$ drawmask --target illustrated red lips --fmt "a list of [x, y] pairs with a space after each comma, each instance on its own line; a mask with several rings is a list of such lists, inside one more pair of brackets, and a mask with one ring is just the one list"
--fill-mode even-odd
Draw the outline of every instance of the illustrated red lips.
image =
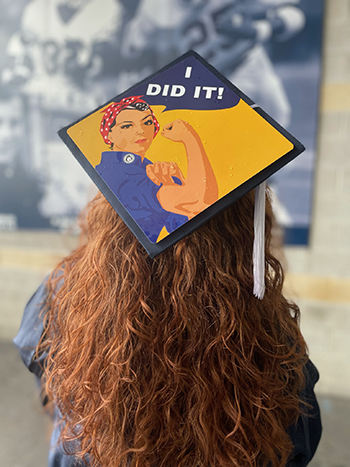
[[142, 138], [144, 139], [140, 139], [136, 141], [135, 142], [135, 143], [140, 144], [145, 143], [147, 141], [146, 138]]

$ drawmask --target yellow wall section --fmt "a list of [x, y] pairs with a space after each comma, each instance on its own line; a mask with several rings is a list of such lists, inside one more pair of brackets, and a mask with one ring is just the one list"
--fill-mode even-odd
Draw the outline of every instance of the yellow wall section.
[[[160, 124], [161, 128], [166, 124], [176, 119], [183, 119], [190, 123], [200, 136], [215, 173], [221, 198], [291, 150], [294, 146], [289, 141], [245, 103], [242, 99], [237, 106], [231, 109], [207, 111], [179, 110], [163, 111], [165, 106], [153, 106], [152, 108]], [[101, 153], [109, 149], [104, 143], [100, 134], [100, 124], [103, 113], [99, 110], [70, 128], [68, 134], [94, 167], [100, 163]], [[152, 161], [173, 161], [177, 163], [185, 176], [187, 172], [187, 162], [185, 150], [182, 144], [173, 142], [162, 137], [159, 132], [145, 156]]]

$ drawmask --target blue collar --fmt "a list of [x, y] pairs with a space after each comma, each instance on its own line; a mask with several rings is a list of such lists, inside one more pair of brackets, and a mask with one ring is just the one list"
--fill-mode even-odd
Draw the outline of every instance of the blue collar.
[[142, 162], [140, 156], [131, 152], [113, 151], [104, 151], [101, 156], [101, 164], [105, 165], [106, 163], [110, 164], [116, 162], [122, 163], [126, 165], [134, 165], [139, 166], [144, 168], [148, 165], [153, 163], [145, 157]]

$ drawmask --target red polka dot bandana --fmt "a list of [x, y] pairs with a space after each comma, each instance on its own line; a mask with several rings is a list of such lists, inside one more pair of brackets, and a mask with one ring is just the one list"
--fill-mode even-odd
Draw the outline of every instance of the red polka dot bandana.
[[137, 105], [135, 107], [135, 104], [140, 104], [140, 110], [144, 110], [148, 107], [152, 114], [153, 120], [155, 126], [154, 133], [154, 138], [159, 130], [160, 126], [152, 110], [145, 101], [141, 97], [143, 96], [133, 96], [131, 97], [124, 98], [118, 103], [112, 103], [106, 108], [108, 109], [103, 110], [104, 114], [101, 122], [100, 131], [101, 135], [103, 139], [106, 144], [110, 145], [112, 144], [108, 137], [109, 132], [110, 128], [116, 117], [121, 111], [125, 109], [132, 104], [133, 104], [132, 108], [138, 110]]

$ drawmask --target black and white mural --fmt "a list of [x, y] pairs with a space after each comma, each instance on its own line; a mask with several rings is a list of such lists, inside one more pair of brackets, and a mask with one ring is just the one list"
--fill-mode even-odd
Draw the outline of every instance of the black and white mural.
[[91, 182], [57, 136], [57, 130], [73, 121], [157, 70], [192, 48], [199, 53], [306, 146], [306, 153], [269, 180], [275, 194], [274, 201], [277, 218], [285, 230], [286, 243], [307, 244], [310, 225], [316, 144], [322, 33], [324, 6], [323, 0], [0, 0], [0, 230], [43, 228], [64, 229], [73, 223], [77, 215], [94, 193]]

